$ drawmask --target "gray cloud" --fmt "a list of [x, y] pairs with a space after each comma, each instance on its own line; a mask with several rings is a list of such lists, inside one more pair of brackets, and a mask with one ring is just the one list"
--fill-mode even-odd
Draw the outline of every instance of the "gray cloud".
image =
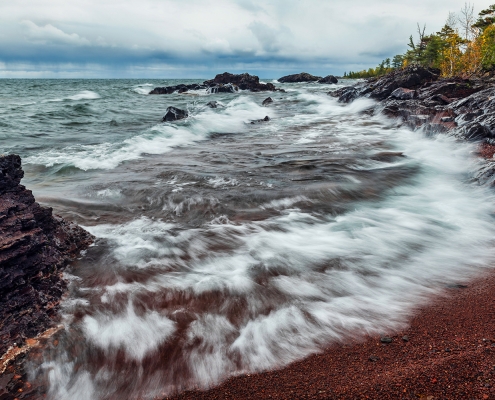
[[[444, 23], [449, 11], [458, 11], [463, 5], [465, 0], [404, 0], [400, 2], [389, 0], [345, 0], [290, 0], [218, 0], [214, 2], [166, 0], [73, 0], [69, 2], [62, 0], [18, 0], [0, 3], [0, 76], [32, 76], [36, 74], [48, 76], [61, 76], [75, 74], [108, 76], [112, 73], [131, 76], [193, 76], [207, 77], [224, 70], [256, 72], [263, 77], [277, 77], [282, 74], [304, 70], [321, 75], [374, 66], [383, 59], [405, 51], [409, 35], [415, 32], [417, 22], [426, 23], [428, 31], [437, 31]], [[490, 5], [494, 0], [476, 1], [477, 11]]]

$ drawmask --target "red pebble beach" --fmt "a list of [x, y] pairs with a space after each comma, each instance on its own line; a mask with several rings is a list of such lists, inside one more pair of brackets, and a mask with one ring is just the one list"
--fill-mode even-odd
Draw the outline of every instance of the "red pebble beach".
[[190, 391], [178, 395], [173, 399], [422, 399], [427, 400], [450, 399], [495, 399], [495, 274], [491, 273], [468, 283], [466, 287], [445, 288], [445, 295], [433, 299], [429, 305], [418, 309], [415, 317], [411, 320], [409, 328], [399, 332], [388, 332], [393, 341], [389, 344], [381, 343], [380, 337], [369, 337], [365, 342], [343, 344], [330, 347], [321, 354], [314, 355], [280, 370], [231, 378], [219, 386], [207, 391]]

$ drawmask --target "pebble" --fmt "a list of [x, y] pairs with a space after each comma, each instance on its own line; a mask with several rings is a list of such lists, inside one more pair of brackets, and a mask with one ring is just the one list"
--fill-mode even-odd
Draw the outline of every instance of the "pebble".
[[393, 339], [389, 337], [381, 337], [380, 340], [383, 343], [392, 343]]

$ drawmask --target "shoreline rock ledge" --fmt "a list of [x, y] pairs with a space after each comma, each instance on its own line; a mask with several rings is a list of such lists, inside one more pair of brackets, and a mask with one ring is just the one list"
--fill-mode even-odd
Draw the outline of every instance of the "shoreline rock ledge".
[[28, 339], [35, 337], [53, 326], [57, 319], [60, 300], [65, 292], [67, 285], [62, 276], [63, 269], [93, 242], [94, 237], [76, 224], [68, 222], [52, 213], [52, 208], [39, 206], [31, 191], [26, 189], [20, 182], [24, 175], [21, 165], [21, 158], [17, 155], [0, 156], [0, 358], [4, 355], [11, 346], [21, 347]]

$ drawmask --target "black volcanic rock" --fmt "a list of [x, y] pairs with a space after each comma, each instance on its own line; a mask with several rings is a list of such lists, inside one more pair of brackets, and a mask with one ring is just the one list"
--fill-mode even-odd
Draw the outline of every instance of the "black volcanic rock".
[[329, 75], [325, 77], [318, 80], [318, 83], [325, 84], [336, 84], [338, 83], [338, 79], [334, 76], [333, 75]]
[[309, 82], [316, 82], [324, 78], [321, 77], [312, 75], [308, 73], [302, 72], [300, 72], [302, 73], [289, 75], [279, 78], [278, 81], [282, 83], [290, 83]]
[[166, 110], [166, 112], [162, 119], [162, 122], [169, 122], [184, 119], [188, 117], [188, 112], [185, 110], [180, 109], [172, 106], [169, 106]]
[[52, 209], [40, 206], [35, 200], [31, 191], [19, 184], [23, 174], [20, 157], [16, 155], [0, 156], [0, 341], [0, 356], [6, 352], [9, 347], [15, 344], [19, 346], [28, 338], [34, 337], [51, 327], [58, 316], [59, 302], [66, 289], [66, 283], [61, 276], [61, 270], [94, 240], [92, 235], [76, 225], [52, 214]]

